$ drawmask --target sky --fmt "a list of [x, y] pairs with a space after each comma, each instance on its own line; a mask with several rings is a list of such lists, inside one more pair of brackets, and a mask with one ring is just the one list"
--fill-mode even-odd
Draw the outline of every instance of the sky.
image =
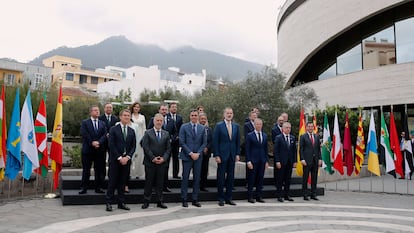
[[23, 62], [29, 62], [41, 54], [62, 46], [74, 47], [96, 44], [109, 37], [123, 35], [133, 42], [141, 44], [153, 44], [167, 50], [189, 45], [199, 49], [205, 49], [265, 65], [277, 64], [277, 48], [276, 25], [278, 13], [285, 0], [154, 0], [148, 1], [138, 0], [14, 0], [2, 2], [2, 19], [0, 25], [2, 34], [0, 38], [0, 58], [11, 58]]

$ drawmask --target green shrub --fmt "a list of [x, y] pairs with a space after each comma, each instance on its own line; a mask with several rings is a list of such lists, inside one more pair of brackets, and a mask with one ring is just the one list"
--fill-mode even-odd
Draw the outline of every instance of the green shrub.
[[79, 145], [74, 145], [76, 146], [68, 147], [64, 147], [64, 149], [63, 149], [67, 156], [70, 157], [70, 161], [69, 162], [71, 167], [76, 168], [82, 168], [81, 150], [81, 146]]

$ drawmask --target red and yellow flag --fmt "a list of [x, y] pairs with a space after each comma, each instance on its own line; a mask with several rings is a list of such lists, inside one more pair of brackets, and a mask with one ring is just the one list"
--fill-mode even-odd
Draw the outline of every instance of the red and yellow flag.
[[362, 115], [360, 111], [359, 118], [358, 127], [356, 144], [355, 149], [355, 175], [358, 176], [360, 172], [362, 165], [362, 164], [364, 160], [365, 144], [364, 134], [363, 125]]
[[318, 134], [318, 127], [317, 122], [316, 113], [314, 110], [313, 119], [314, 131], [313, 132], [314, 134]]
[[5, 169], [6, 160], [7, 152], [6, 145], [7, 133], [6, 120], [5, 91], [5, 87], [3, 84], [2, 89], [0, 101], [0, 181], [4, 179]]
[[46, 111], [45, 98], [43, 97], [40, 102], [39, 106], [34, 125], [35, 129], [36, 140], [38, 152], [39, 162], [39, 168], [36, 169], [36, 172], [43, 177], [47, 177], [48, 171], [48, 161], [47, 138], [47, 120]]
[[299, 131], [299, 135], [298, 137], [299, 139], [297, 151], [297, 158], [296, 173], [298, 176], [302, 176], [303, 174], [303, 165], [301, 164], [300, 155], [300, 138], [306, 131], [305, 126], [306, 126], [304, 113], [304, 109], [302, 107], [300, 114], [300, 120]]
[[59, 184], [59, 175], [62, 169], [62, 157], [63, 151], [62, 132], [63, 128], [62, 115], [62, 87], [60, 87], [59, 92], [58, 100], [57, 104], [54, 124], [52, 136], [52, 140], [50, 153], [50, 157], [52, 161], [51, 168], [54, 173], [54, 179], [53, 177], [54, 184], [53, 186], [55, 191]]

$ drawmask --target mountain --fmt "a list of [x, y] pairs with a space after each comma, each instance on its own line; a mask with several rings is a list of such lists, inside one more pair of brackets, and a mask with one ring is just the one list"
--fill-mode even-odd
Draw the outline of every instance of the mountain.
[[41, 65], [43, 59], [56, 55], [60, 55], [77, 58], [82, 60], [82, 66], [89, 68], [103, 68], [110, 65], [126, 68], [133, 66], [141, 66], [146, 67], [157, 64], [160, 69], [165, 69], [169, 67], [179, 67], [181, 72], [190, 73], [200, 73], [202, 69], [206, 69], [207, 73], [219, 77], [232, 81], [240, 80], [245, 78], [248, 71], [257, 72], [263, 68], [263, 65], [235, 58], [206, 50], [202, 50], [187, 46], [182, 47], [169, 51], [167, 51], [157, 46], [153, 45], [136, 44], [123, 36], [115, 36], [106, 39], [100, 43], [88, 46], [82, 46], [74, 48], [63, 46], [42, 54], [29, 63]]

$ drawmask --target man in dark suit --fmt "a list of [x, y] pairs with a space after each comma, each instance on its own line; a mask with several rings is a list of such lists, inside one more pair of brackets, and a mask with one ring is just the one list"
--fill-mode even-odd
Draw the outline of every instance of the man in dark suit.
[[[232, 192], [234, 181], [234, 173], [235, 163], [240, 160], [240, 132], [239, 125], [233, 122], [233, 112], [232, 108], [227, 107], [224, 111], [224, 120], [216, 124], [213, 135], [213, 142], [214, 154], [215, 160], [218, 165], [217, 170], [217, 178], [218, 196], [219, 206], [224, 206], [224, 203], [231, 205], [237, 205], [232, 199]], [[224, 195], [224, 184], [226, 187], [226, 192]]]
[[[277, 190], [276, 195], [279, 202], [283, 202], [285, 200], [290, 201], [294, 200], [289, 196], [291, 176], [292, 174], [292, 168], [296, 166], [295, 156], [297, 152], [296, 142], [295, 138], [291, 133], [291, 124], [288, 122], [284, 122], [282, 128], [282, 134], [276, 136], [274, 147], [274, 177]], [[282, 185], [284, 189], [282, 192]]]
[[[262, 196], [263, 183], [265, 170], [268, 166], [268, 157], [267, 136], [263, 131], [262, 133], [263, 122], [260, 118], [256, 118], [254, 122], [254, 130], [247, 135], [245, 140], [246, 150], [246, 159], [248, 179], [248, 202], [253, 203], [255, 202], [254, 197], [255, 195], [256, 201], [264, 203]], [[256, 187], [255, 193], [253, 193], [253, 187]]]
[[[162, 129], [167, 131], [169, 133], [171, 141], [175, 140], [174, 139], [174, 136], [176, 132], [174, 121], [172, 118], [168, 117], [168, 113], [167, 115], [168, 109], [167, 104], [161, 104], [159, 107], [159, 114], [163, 115]], [[166, 192], [171, 192], [171, 191], [168, 186], [168, 173], [170, 161], [171, 156], [168, 156], [165, 166], [166, 171], [164, 174], [164, 184], [163, 191]], [[154, 117], [152, 117], [149, 122], [147, 129], [152, 129], [154, 126]]]
[[169, 106], [169, 112], [166, 116], [173, 120], [173, 122], [175, 125], [175, 130], [174, 134], [172, 138], [171, 147], [171, 155], [173, 170], [172, 169], [173, 178], [180, 179], [178, 175], [179, 171], [179, 159], [178, 157], [180, 144], [179, 143], [179, 132], [181, 127], [183, 123], [183, 121], [182, 117], [178, 114], [177, 113], [178, 108], [177, 103], [170, 103]]
[[198, 111], [193, 109], [190, 113], [190, 122], [183, 124], [180, 130], [179, 137], [179, 141], [182, 148], [180, 155], [180, 159], [182, 160], [183, 168], [182, 174], [181, 189], [182, 207], [188, 207], [187, 199], [188, 187], [189, 178], [191, 169], [193, 170], [193, 180], [192, 201], [192, 205], [197, 207], [201, 207], [198, 197], [200, 185], [200, 177], [202, 161], [202, 154], [205, 147], [207, 143], [207, 139], [204, 126], [198, 123]]
[[142, 141], [143, 139], [144, 161], [143, 161], [145, 168], [145, 176], [144, 199], [144, 204], [142, 205], [142, 209], [148, 208], [152, 193], [152, 189], [155, 184], [157, 207], [164, 208], [164, 209], [168, 207], [163, 203], [163, 198], [162, 194], [164, 182], [164, 175], [166, 171], [167, 162], [169, 158], [171, 150], [171, 139], [168, 131], [161, 129], [164, 121], [164, 116], [158, 113], [153, 118], [153, 128], [147, 130], [144, 135]]
[[271, 135], [272, 137], [272, 142], [274, 145], [276, 137], [277, 136], [279, 135], [282, 134], [282, 126], [284, 122], [285, 122], [283, 117], [281, 116], [279, 116], [276, 123], [272, 129]]
[[205, 127], [205, 132], [207, 139], [207, 143], [204, 149], [203, 148], [202, 159], [201, 177], [200, 184], [200, 190], [206, 192], [208, 192], [207, 187], [207, 182], [209, 166], [209, 161], [213, 150], [212, 133], [212, 129], [208, 126], [208, 122], [207, 115], [203, 112], [199, 113], [199, 123]]
[[309, 194], [307, 186], [308, 178], [310, 172], [311, 174], [311, 190], [310, 195], [312, 200], [319, 200], [316, 196], [317, 175], [318, 169], [322, 164], [319, 137], [318, 135], [313, 133], [314, 129], [313, 122], [307, 122], [306, 127], [307, 133], [303, 134], [300, 138], [300, 159], [303, 166], [303, 174], [302, 185], [304, 200], [309, 200]]
[[[114, 115], [113, 114], [113, 107], [111, 103], [106, 103], [104, 106], [104, 114], [103, 114], [99, 116], [99, 120], [103, 121], [104, 122], [107, 129], [108, 134], [110, 129], [110, 128], [116, 124], [120, 120]], [[109, 156], [109, 153], [108, 140], [107, 140], [104, 146], [105, 148], [105, 154], [108, 153]], [[105, 163], [103, 163], [104, 167], [104, 171], [106, 172], [106, 167]], [[106, 160], [106, 156], [105, 155], [105, 160]]]
[[102, 189], [105, 178], [105, 148], [104, 146], [107, 140], [107, 132], [106, 127], [104, 122], [98, 119], [100, 112], [98, 106], [95, 105], [90, 107], [89, 111], [90, 113], [90, 118], [82, 121], [80, 130], [82, 138], [82, 169], [83, 167], [82, 176], [81, 189], [78, 194], [86, 194], [89, 184], [90, 174], [90, 170], [93, 162], [94, 165], [95, 187], [95, 193], [105, 193]]
[[136, 145], [135, 130], [128, 126], [130, 122], [131, 114], [129, 110], [125, 109], [120, 112], [121, 123], [111, 128], [109, 132], [108, 143], [110, 148], [109, 165], [108, 177], [109, 177], [108, 187], [106, 195], [106, 211], [112, 211], [111, 203], [113, 202], [115, 188], [117, 189], [118, 199], [118, 208], [126, 210], [130, 210], [130, 208], [125, 205], [125, 195], [124, 197], [125, 186], [131, 163], [131, 159], [135, 151]]
[[257, 114], [255, 112], [251, 111], [249, 114], [249, 121], [245, 122], [244, 127], [244, 138], [246, 138], [249, 133], [255, 130], [254, 122], [257, 117]]

